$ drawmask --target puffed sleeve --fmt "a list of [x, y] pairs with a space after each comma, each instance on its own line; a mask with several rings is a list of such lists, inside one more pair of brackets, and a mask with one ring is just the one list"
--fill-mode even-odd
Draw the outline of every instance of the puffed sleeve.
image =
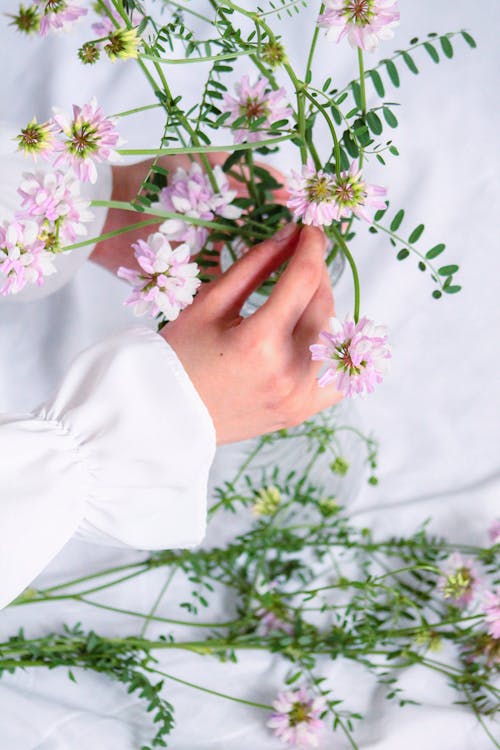
[[[49, 169], [48, 164], [39, 159], [36, 165], [16, 150], [15, 130], [0, 121], [0, 220], [12, 220], [20, 205], [20, 199], [17, 190], [21, 183], [24, 172], [45, 171]], [[88, 258], [94, 248], [93, 244], [81, 248], [54, 256], [54, 265], [57, 272], [47, 277], [42, 285], [29, 284], [16, 294], [9, 297], [9, 302], [14, 301], [18, 302], [31, 301], [50, 295], [69, 281]], [[95, 184], [81, 182], [81, 194], [87, 200], [109, 200], [112, 189], [112, 174], [110, 164], [98, 164], [98, 178]], [[92, 207], [93, 221], [87, 224], [88, 238], [97, 237], [101, 234], [107, 211], [105, 207]]]
[[188, 547], [198, 544], [205, 534], [208, 473], [215, 453], [215, 433], [211, 417], [172, 348], [158, 335], [143, 327], [120, 333], [80, 354], [68, 371], [54, 397], [30, 415], [0, 415], [0, 608], [17, 596], [49, 562], [75, 532], [93, 541], [144, 549]]

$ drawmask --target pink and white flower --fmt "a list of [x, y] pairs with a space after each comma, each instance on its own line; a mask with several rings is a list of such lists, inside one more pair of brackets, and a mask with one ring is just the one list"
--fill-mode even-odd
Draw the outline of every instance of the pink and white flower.
[[69, 2], [66, 0], [34, 0], [40, 11], [40, 36], [46, 36], [51, 30], [67, 32], [71, 30], [74, 23], [88, 12], [86, 8], [81, 7], [80, 0], [72, 0]]
[[495, 593], [487, 590], [484, 595], [484, 604], [485, 620], [488, 632], [494, 639], [500, 639], [500, 589]]
[[[100, 11], [96, 10], [100, 16], [99, 21], [95, 22], [91, 25], [92, 30], [98, 37], [102, 38], [107, 36], [117, 28], [109, 16], [105, 12], [104, 10]], [[102, 2], [110, 12], [113, 17], [120, 25], [123, 23], [123, 19], [115, 9], [110, 0], [102, 0]], [[142, 15], [139, 11], [133, 10], [131, 18], [131, 22], [133, 26], [137, 26], [141, 23]]]
[[0, 290], [0, 294], [4, 296], [17, 293], [30, 283], [43, 284], [45, 277], [57, 271], [53, 265], [53, 254], [45, 250], [44, 242], [39, 239], [39, 224], [34, 221], [15, 221], [10, 223], [6, 222], [0, 226], [0, 272], [5, 278], [5, 282]]
[[473, 560], [469, 558], [465, 558], [459, 553], [453, 553], [445, 562], [443, 568], [443, 572], [438, 581], [438, 588], [442, 593], [444, 598], [457, 607], [464, 608], [470, 604], [480, 584], [475, 565]]
[[348, 218], [353, 214], [371, 223], [372, 218], [366, 209], [370, 207], [376, 209], [385, 208], [386, 204], [382, 199], [386, 194], [386, 189], [380, 186], [365, 183], [356, 162], [352, 163], [350, 169], [341, 173], [339, 177], [314, 168], [313, 162], [309, 161], [302, 169], [301, 173], [293, 172], [288, 181], [290, 196], [287, 205], [292, 210], [295, 219], [301, 219], [304, 224], [318, 226], [328, 226], [334, 221], [339, 221], [344, 218]]
[[266, 78], [259, 78], [253, 86], [246, 74], [235, 86], [236, 98], [228, 94], [224, 95], [223, 104], [221, 108], [223, 112], [230, 112], [230, 116], [226, 121], [227, 126], [244, 118], [234, 132], [235, 143], [248, 142], [255, 142], [265, 139], [269, 134], [269, 129], [273, 123], [290, 118], [293, 114], [292, 110], [285, 100], [287, 94], [285, 88], [280, 88], [275, 91], [266, 91], [267, 82]]
[[115, 127], [116, 120], [105, 116], [95, 97], [88, 103], [82, 106], [73, 105], [73, 119], [69, 118], [65, 113], [58, 112], [53, 119], [59, 130], [66, 138], [56, 144], [56, 150], [59, 154], [54, 162], [54, 166], [67, 165], [72, 167], [80, 180], [95, 183], [97, 179], [97, 171], [95, 162], [112, 161], [120, 160], [116, 148], [124, 143]]
[[326, 10], [318, 19], [318, 26], [327, 29], [327, 38], [335, 42], [340, 42], [346, 35], [351, 46], [361, 48], [367, 51], [375, 50], [380, 40], [388, 40], [394, 36], [394, 28], [399, 25], [400, 15], [398, 5], [398, 0], [325, 0]]
[[[213, 220], [216, 214], [228, 219], [236, 219], [241, 216], [242, 210], [231, 204], [236, 196], [236, 190], [230, 190], [226, 175], [218, 164], [213, 170], [219, 192], [214, 191], [209, 179], [197, 162], [192, 163], [189, 172], [179, 167], [172, 178], [171, 184], [164, 188], [160, 193], [159, 202], [155, 207], [191, 218], [209, 221]], [[160, 231], [171, 240], [184, 242], [188, 244], [192, 252], [197, 252], [202, 249], [208, 237], [208, 229], [203, 226], [193, 224], [180, 218], [168, 219], [160, 225]]]
[[357, 324], [349, 316], [343, 323], [337, 318], [330, 318], [330, 331], [321, 331], [320, 336], [326, 343], [310, 345], [313, 360], [326, 362], [327, 366], [317, 383], [323, 387], [331, 384], [347, 398], [373, 392], [376, 385], [381, 382], [388, 369], [388, 360], [392, 357], [385, 326], [377, 325], [366, 317], [361, 318]]
[[292, 623], [286, 621], [281, 618], [273, 611], [261, 608], [256, 611], [256, 614], [260, 619], [258, 631], [265, 636], [274, 631], [281, 631], [287, 634], [292, 634], [294, 629]]
[[298, 690], [292, 691], [285, 691], [279, 694], [272, 705], [275, 710], [266, 724], [283, 743], [293, 747], [317, 747], [319, 742], [319, 735], [325, 724], [320, 717], [325, 708], [326, 701], [323, 696], [310, 697], [306, 689], [302, 687]]
[[190, 247], [184, 243], [173, 249], [165, 236], [160, 231], [148, 236], [147, 241], [140, 240], [133, 246], [140, 271], [119, 267], [118, 276], [130, 282], [134, 287], [132, 294], [124, 303], [133, 307], [135, 314], [139, 316], [149, 312], [152, 318], [160, 313], [168, 320], [175, 320], [181, 311], [190, 304], [201, 282], [197, 275], [199, 270], [197, 264], [190, 261]]
[[58, 170], [54, 172], [25, 173], [23, 181], [17, 191], [22, 199], [22, 210], [17, 215], [19, 219], [29, 218], [39, 221], [54, 222], [59, 238], [65, 242], [74, 242], [77, 236], [83, 236], [88, 232], [83, 224], [90, 221], [94, 218], [92, 212], [88, 210], [90, 202], [80, 198], [80, 183], [71, 172], [64, 173]]
[[496, 519], [492, 524], [489, 530], [489, 536], [490, 540], [493, 545], [500, 543], [500, 519]]
[[334, 199], [335, 181], [333, 176], [321, 170], [316, 171], [312, 162], [310, 160], [302, 169], [301, 173], [293, 171], [288, 181], [288, 187], [290, 196], [287, 205], [291, 210], [296, 220], [301, 219], [304, 224], [316, 226], [328, 226], [337, 219], [338, 211]]

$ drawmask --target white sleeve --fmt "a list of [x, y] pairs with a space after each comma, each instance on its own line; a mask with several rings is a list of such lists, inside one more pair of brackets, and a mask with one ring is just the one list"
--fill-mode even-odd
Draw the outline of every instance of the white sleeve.
[[173, 350], [160, 336], [145, 328], [134, 328], [112, 337], [80, 354], [68, 371], [56, 395], [30, 415], [0, 415], [0, 608], [17, 596], [48, 563], [76, 531], [93, 541], [130, 546], [137, 549], [156, 549], [186, 547], [198, 544], [205, 534], [208, 473], [215, 453], [215, 433], [211, 417]]
[[[16, 150], [15, 131], [6, 125], [0, 123], [0, 220], [11, 220], [20, 207], [21, 200], [17, 192], [24, 172], [48, 171], [49, 167], [47, 163], [39, 159], [36, 164]], [[41, 287], [31, 283], [18, 293], [9, 297], [7, 302], [18, 301], [31, 301], [50, 295], [69, 281], [88, 258], [94, 249], [93, 244], [69, 252], [58, 254], [53, 258], [57, 272], [47, 277]], [[81, 183], [81, 195], [87, 200], [109, 200], [112, 189], [112, 176], [111, 167], [107, 164], [99, 164], [98, 169], [98, 178], [95, 184]], [[103, 207], [91, 207], [95, 219], [87, 225], [88, 238], [97, 237], [102, 231], [108, 210]]]

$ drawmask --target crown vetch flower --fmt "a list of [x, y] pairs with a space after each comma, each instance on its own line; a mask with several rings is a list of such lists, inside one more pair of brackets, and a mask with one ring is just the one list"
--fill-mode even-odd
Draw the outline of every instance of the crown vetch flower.
[[321, 170], [317, 171], [310, 159], [302, 168], [301, 174], [293, 170], [288, 182], [288, 187], [290, 196], [287, 205], [291, 210], [296, 220], [301, 219], [304, 224], [316, 226], [328, 226], [336, 219], [338, 214], [337, 207], [334, 201], [334, 194], [335, 182], [333, 176]]
[[58, 31], [70, 31], [74, 23], [88, 12], [86, 8], [81, 7], [79, 0], [68, 2], [65, 0], [34, 0], [35, 4], [40, 8], [41, 19], [40, 20], [40, 32], [41, 36], [46, 36], [51, 29]]
[[318, 735], [325, 725], [320, 716], [325, 707], [325, 700], [322, 696], [310, 697], [306, 689], [302, 687], [298, 690], [292, 691], [285, 691], [279, 694], [272, 705], [275, 710], [266, 724], [282, 742], [293, 747], [318, 747]]
[[477, 575], [476, 568], [472, 559], [464, 557], [458, 553], [453, 553], [445, 562], [443, 569], [443, 574], [438, 581], [438, 587], [445, 599], [455, 606], [463, 608], [467, 606], [472, 600], [480, 582]]
[[371, 224], [372, 217], [366, 208], [378, 209], [386, 209], [386, 204], [383, 199], [386, 195], [386, 189], [381, 186], [365, 183], [362, 177], [362, 173], [359, 169], [357, 161], [353, 161], [349, 170], [341, 173], [339, 178], [335, 177], [334, 192], [334, 199], [337, 209], [336, 219], [349, 218], [351, 213]]
[[[44, 231], [53, 230], [57, 237], [65, 242], [74, 242], [77, 236], [81, 236], [87, 233], [84, 223], [91, 221], [94, 215], [88, 209], [91, 203], [80, 197], [80, 183], [71, 172], [64, 173], [58, 170], [54, 172], [25, 173], [23, 181], [17, 191], [22, 199], [22, 210], [17, 215], [19, 219], [29, 218], [44, 222]], [[46, 225], [54, 222], [54, 227]]]
[[281, 494], [278, 488], [273, 485], [261, 488], [256, 495], [256, 498], [255, 502], [251, 508], [253, 514], [257, 517], [264, 515], [272, 516], [276, 513], [281, 501]]
[[104, 46], [104, 49], [111, 61], [115, 62], [118, 58], [124, 60], [131, 58], [136, 59], [138, 54], [138, 48], [140, 40], [135, 29], [122, 28], [111, 31], [108, 35], [107, 42]]
[[238, 125], [234, 131], [234, 137], [236, 144], [244, 141], [257, 142], [269, 136], [269, 129], [273, 123], [289, 118], [293, 114], [289, 105], [284, 101], [287, 95], [285, 88], [280, 88], [275, 91], [266, 91], [267, 82], [266, 78], [259, 78], [253, 86], [246, 74], [240, 82], [235, 84], [236, 98], [225, 93], [221, 108], [222, 112], [230, 112], [230, 117], [225, 121], [228, 126], [238, 121]]
[[346, 35], [351, 46], [361, 48], [367, 51], [375, 50], [380, 40], [388, 40], [394, 36], [394, 29], [399, 23], [400, 15], [398, 7], [398, 0], [325, 0], [326, 10], [318, 19], [318, 26], [327, 29], [327, 38], [339, 43]]
[[357, 324], [348, 316], [343, 323], [337, 318], [330, 318], [330, 331], [321, 331], [320, 336], [326, 343], [310, 345], [313, 360], [326, 362], [327, 366], [317, 383], [323, 387], [333, 383], [338, 391], [349, 397], [373, 392], [375, 385], [381, 382], [387, 370], [388, 361], [391, 357], [391, 351], [387, 339], [386, 329], [363, 316]]
[[119, 267], [118, 276], [130, 282], [134, 287], [132, 294], [124, 303], [133, 307], [135, 315], [142, 315], [149, 311], [152, 318], [161, 312], [167, 320], [176, 320], [181, 310], [190, 304], [201, 282], [197, 275], [199, 270], [197, 264], [190, 261], [190, 247], [184, 243], [173, 249], [165, 236], [160, 231], [148, 236], [147, 241], [140, 240], [133, 246], [140, 271]]
[[[208, 177], [203, 171], [198, 163], [192, 162], [189, 172], [179, 167], [172, 178], [171, 184], [161, 190], [157, 207], [192, 218], [209, 221], [213, 220], [216, 214], [228, 219], [236, 219], [241, 216], [242, 210], [231, 204], [237, 192], [230, 189], [226, 175], [218, 164], [213, 171], [219, 192], [215, 192]], [[179, 218], [166, 220], [160, 227], [160, 231], [166, 235], [169, 239], [188, 243], [193, 252], [198, 252], [204, 245], [208, 237], [208, 229], [202, 226], [194, 225]]]
[[54, 166], [69, 164], [74, 170], [80, 180], [95, 183], [97, 179], [97, 171], [95, 162], [114, 161], [119, 160], [119, 155], [115, 149], [124, 143], [115, 127], [116, 122], [115, 118], [105, 117], [94, 96], [89, 103], [82, 106], [73, 105], [73, 119], [69, 118], [66, 114], [58, 112], [54, 117], [54, 121], [61, 133], [66, 136], [65, 140], [56, 143], [55, 149], [59, 154], [54, 162]]
[[56, 271], [53, 265], [53, 254], [45, 250], [44, 242], [39, 239], [39, 226], [37, 222], [31, 221], [15, 221], [10, 223], [5, 222], [0, 227], [0, 272], [5, 278], [5, 283], [0, 290], [0, 294], [5, 296], [19, 292], [29, 283], [43, 284], [44, 277], [50, 275]]
[[10, 25], [15, 26], [17, 30], [27, 34], [38, 32], [40, 27], [40, 15], [37, 7], [33, 5], [26, 7], [21, 4], [17, 13], [18, 14], [7, 14], [12, 20]]
[[341, 173], [339, 177], [321, 170], [316, 170], [310, 159], [300, 173], [293, 171], [288, 181], [290, 197], [286, 205], [292, 210], [295, 219], [301, 219], [304, 224], [318, 226], [329, 226], [332, 222], [350, 217], [352, 213], [370, 223], [372, 219], [366, 208], [371, 207], [377, 209], [387, 207], [382, 199], [386, 194], [386, 189], [380, 186], [365, 183], [356, 162], [352, 162], [350, 169]]
[[500, 589], [496, 593], [489, 591], [485, 592], [484, 597], [484, 604], [485, 620], [488, 632], [494, 639], [500, 639]]
[[41, 158], [47, 159], [53, 154], [55, 147], [55, 127], [53, 121], [49, 121], [42, 123], [38, 123], [35, 116], [25, 128], [21, 129], [20, 133], [16, 137], [18, 145], [18, 150], [23, 151], [25, 156], [30, 155], [36, 160], [37, 155], [43, 156]]

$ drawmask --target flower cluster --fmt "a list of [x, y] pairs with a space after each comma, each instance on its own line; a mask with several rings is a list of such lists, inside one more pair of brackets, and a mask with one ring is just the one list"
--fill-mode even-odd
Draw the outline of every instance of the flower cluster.
[[278, 488], [274, 486], [268, 486], [260, 489], [256, 496], [256, 499], [251, 509], [253, 514], [256, 516], [260, 516], [264, 515], [271, 516], [275, 514], [281, 502], [281, 494]]
[[39, 156], [52, 163], [50, 170], [25, 173], [18, 190], [22, 203], [13, 223], [4, 223], [1, 231], [0, 260], [0, 272], [6, 280], [0, 291], [2, 295], [18, 293], [28, 283], [42, 284], [45, 276], [54, 273], [53, 254], [87, 233], [85, 225], [94, 218], [89, 210], [90, 202], [80, 196], [81, 182], [95, 182], [97, 178], [96, 162], [115, 160], [118, 155], [115, 149], [121, 142], [113, 120], [105, 117], [94, 98], [89, 104], [73, 107], [73, 118], [59, 112], [49, 121], [39, 124], [35, 117], [17, 136], [18, 148], [35, 159]]
[[486, 627], [486, 632], [479, 633], [479, 639], [484, 646], [477, 655], [486, 654], [489, 665], [499, 663], [500, 655], [500, 591], [494, 592], [490, 590], [484, 589], [484, 583], [479, 576], [476, 565], [472, 559], [464, 557], [458, 553], [453, 553], [443, 564], [442, 573], [438, 581], [438, 589], [448, 603], [463, 610], [469, 608], [474, 604], [479, 607], [483, 614]]
[[11, 14], [12, 24], [20, 31], [28, 34], [38, 32], [45, 37], [50, 31], [63, 32], [71, 31], [75, 23], [89, 12], [82, 5], [81, 0], [34, 0], [27, 6], [21, 4], [17, 14]]
[[325, 0], [325, 12], [317, 18], [320, 27], [327, 29], [327, 38], [339, 43], [346, 35], [351, 46], [360, 48], [367, 51], [374, 51], [378, 45], [379, 40], [387, 40], [392, 38], [394, 34], [393, 30], [399, 24], [400, 14], [398, 8], [398, 0]]
[[294, 691], [285, 691], [279, 694], [273, 704], [274, 711], [267, 723], [267, 725], [283, 743], [296, 747], [317, 747], [319, 740], [318, 736], [324, 726], [321, 716], [325, 708], [325, 700], [322, 696], [310, 697], [306, 689], [303, 687]]
[[133, 246], [140, 271], [122, 267], [118, 268], [118, 276], [134, 286], [132, 294], [124, 303], [133, 307], [135, 315], [142, 315], [149, 312], [152, 318], [161, 313], [168, 321], [176, 319], [181, 311], [192, 302], [195, 293], [201, 282], [197, 276], [198, 272], [198, 264], [190, 262], [190, 247], [184, 243], [173, 249], [164, 234], [157, 232], [148, 237], [147, 241], [140, 240]]
[[36, 221], [15, 221], [10, 223], [4, 222], [0, 227], [0, 272], [6, 280], [0, 289], [0, 295], [8, 295], [18, 293], [29, 283], [43, 284], [44, 277], [56, 272], [52, 262], [53, 254], [47, 251], [43, 242], [39, 237], [40, 227]]
[[320, 336], [326, 343], [310, 345], [313, 360], [327, 362], [327, 367], [317, 382], [323, 387], [332, 384], [345, 396], [350, 397], [373, 392], [375, 385], [381, 382], [387, 370], [388, 360], [391, 356], [385, 327], [377, 325], [366, 317], [361, 318], [357, 324], [348, 316], [343, 323], [336, 318], [330, 318], [330, 332], [322, 331]]
[[250, 83], [249, 77], [245, 75], [235, 86], [236, 98], [225, 93], [221, 110], [230, 114], [226, 121], [226, 125], [231, 125], [234, 130], [234, 138], [236, 143], [246, 142], [257, 142], [269, 136], [269, 130], [273, 124], [283, 120], [288, 120], [293, 114], [291, 109], [285, 101], [287, 92], [282, 88], [272, 91], [267, 91], [267, 79], [259, 78], [254, 85]]
[[[230, 189], [226, 176], [219, 165], [213, 169], [213, 174], [217, 187], [217, 192], [213, 187], [207, 174], [203, 171], [198, 163], [194, 162], [188, 171], [178, 168], [172, 178], [171, 183], [160, 192], [159, 202], [155, 207], [159, 208], [197, 220], [212, 221], [216, 215], [229, 219], [238, 219], [243, 212], [232, 203], [236, 195], [236, 191]], [[207, 227], [182, 220], [182, 218], [166, 219], [160, 227], [160, 231], [171, 240], [187, 243], [193, 253], [200, 251], [206, 243], [209, 233]]]
[[116, 122], [114, 118], [106, 117], [94, 97], [90, 102], [82, 106], [74, 105], [72, 116], [58, 110], [52, 119], [43, 123], [38, 123], [35, 118], [17, 135], [18, 149], [35, 158], [39, 155], [46, 160], [53, 159], [53, 166], [57, 168], [72, 169], [80, 181], [96, 183], [97, 177], [96, 163], [107, 161], [117, 161], [119, 157], [116, 148], [123, 143], [115, 126]]
[[387, 207], [383, 199], [386, 194], [386, 189], [380, 186], [365, 183], [356, 161], [352, 163], [349, 170], [341, 172], [339, 176], [315, 169], [311, 161], [302, 168], [302, 173], [293, 172], [288, 184], [290, 195], [287, 205], [292, 210], [295, 219], [301, 219], [304, 224], [316, 226], [328, 226], [334, 222], [355, 215], [371, 224], [372, 218], [366, 208], [381, 209]]
[[446, 562], [443, 568], [443, 573], [438, 582], [438, 586], [443, 596], [449, 603], [462, 608], [470, 604], [480, 583], [476, 569], [472, 560], [463, 557], [458, 553], [454, 553]]

